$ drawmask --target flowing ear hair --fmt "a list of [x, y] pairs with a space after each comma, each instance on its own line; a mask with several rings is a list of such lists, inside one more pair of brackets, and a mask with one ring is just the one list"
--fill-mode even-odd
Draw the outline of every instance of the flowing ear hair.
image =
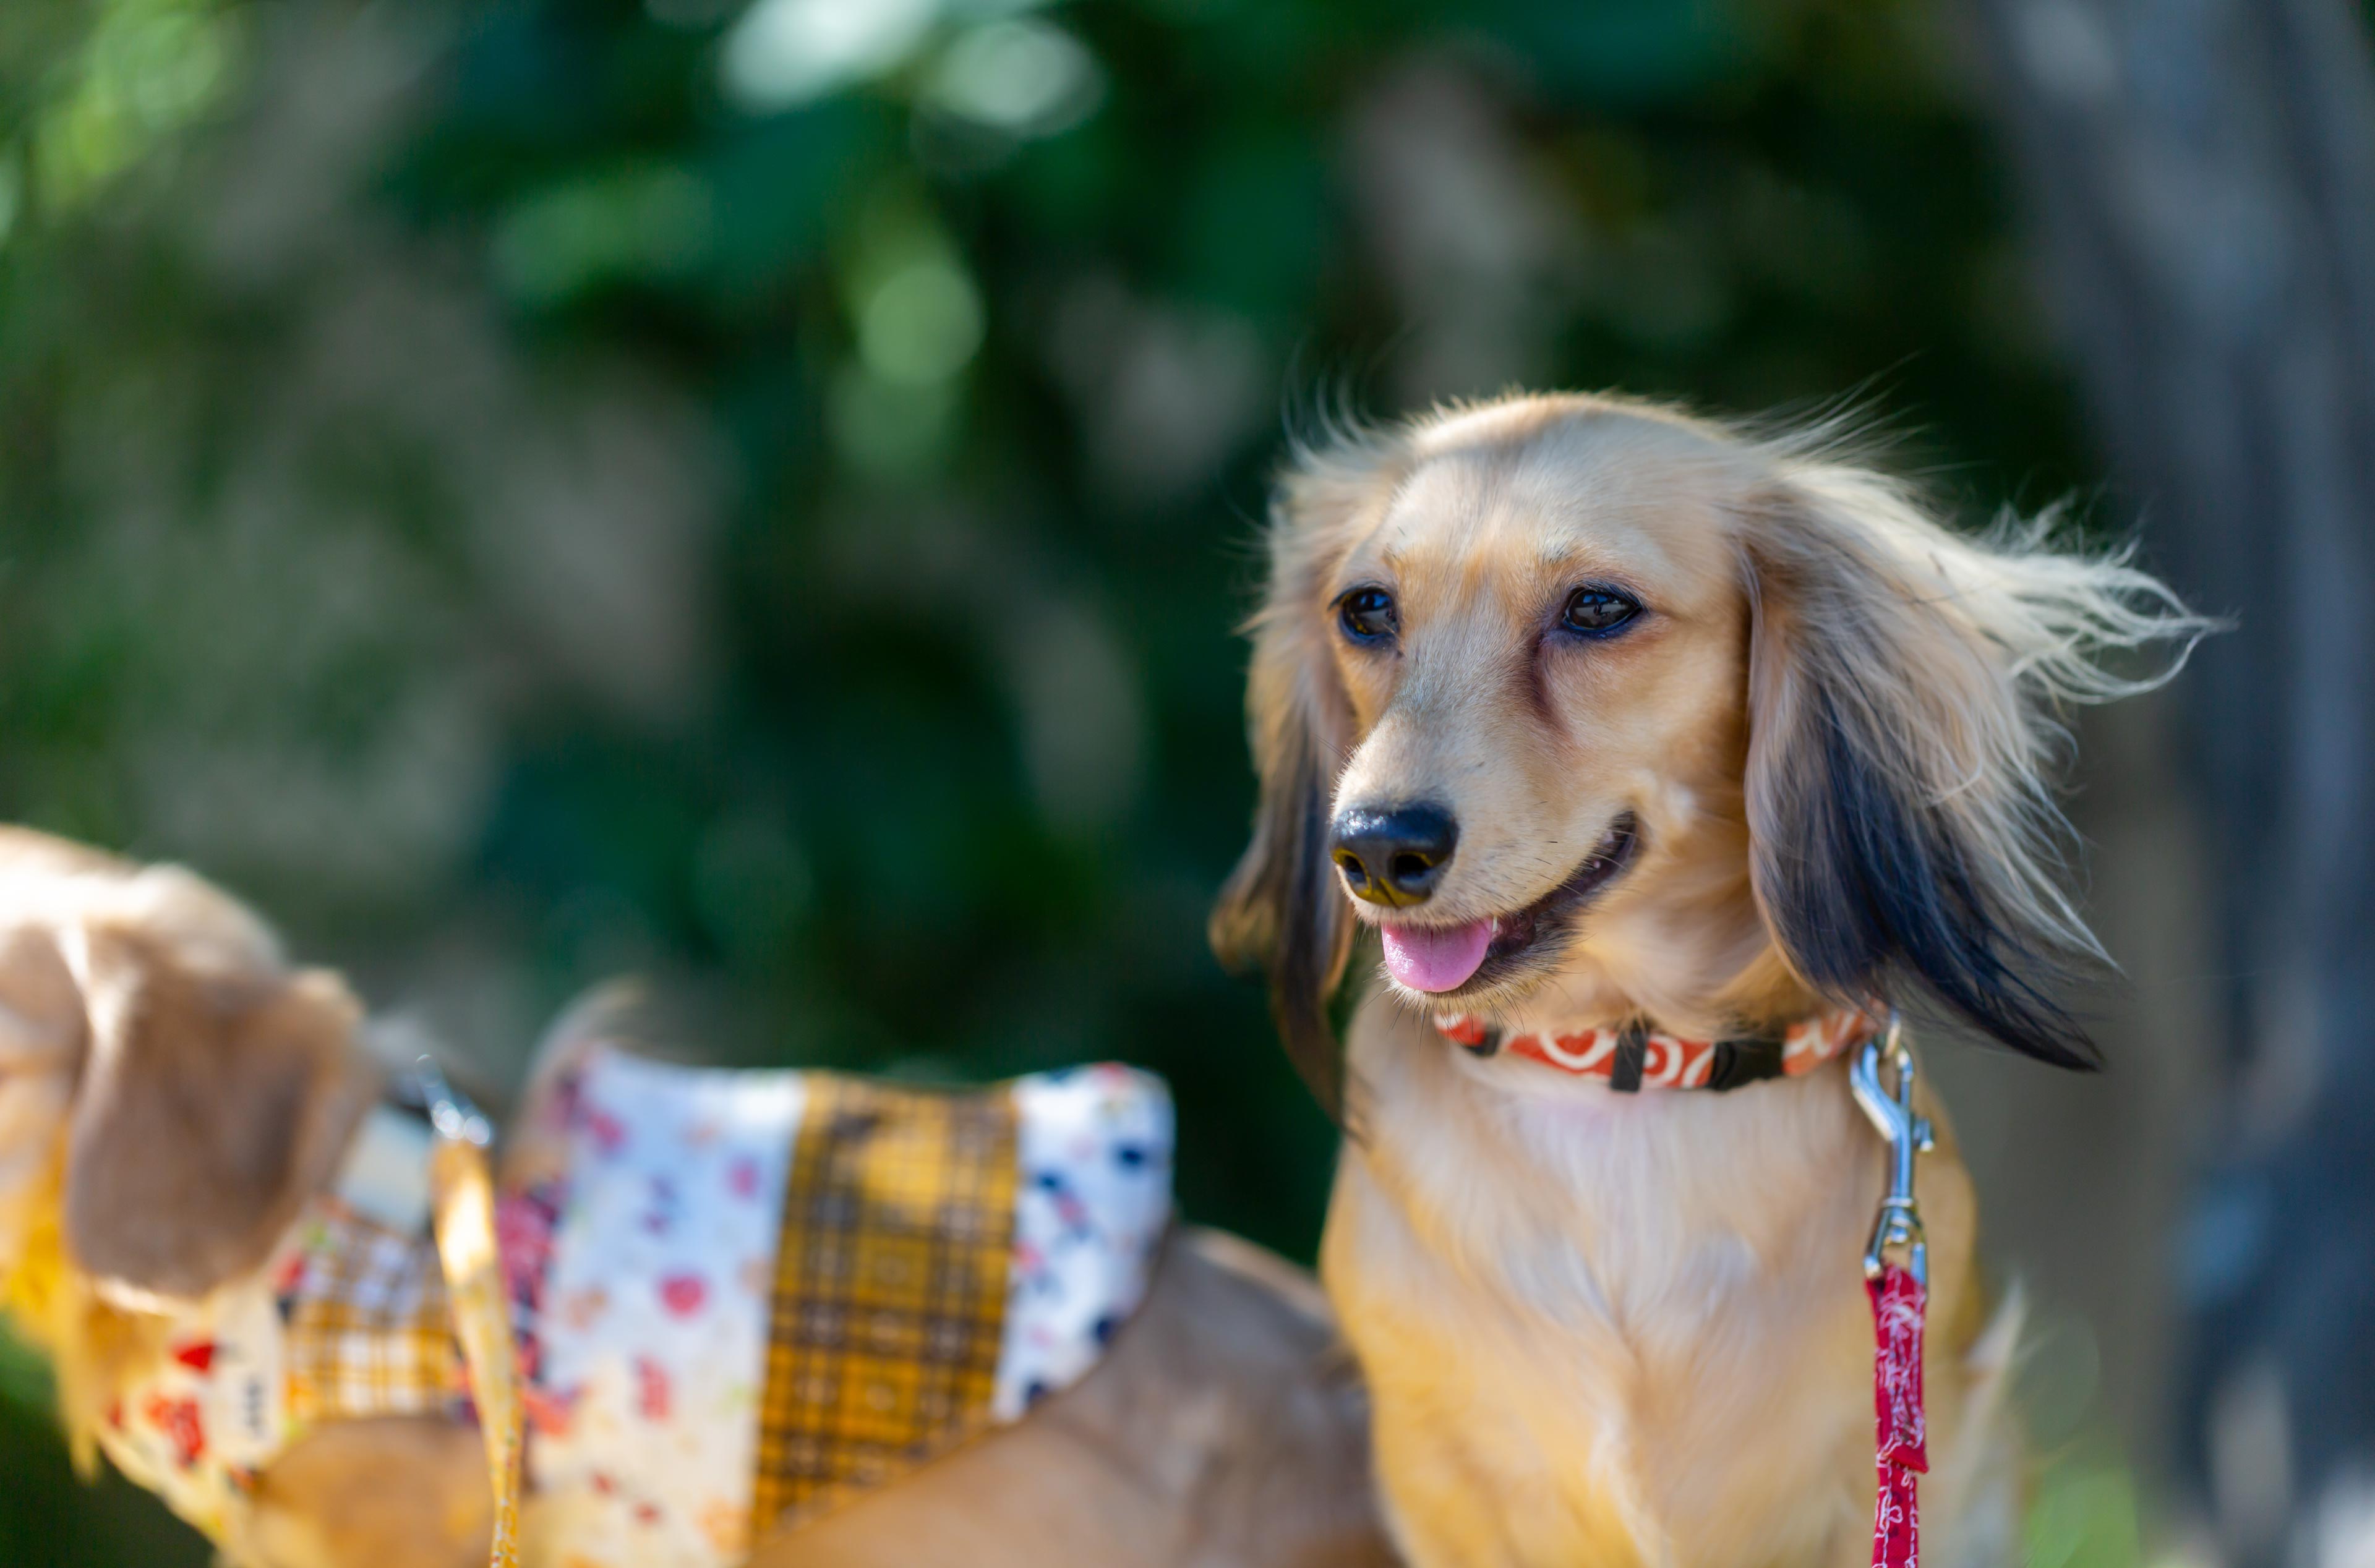
[[1223, 887], [1207, 928], [1214, 952], [1234, 973], [1267, 974], [1274, 1020], [1291, 1061], [1329, 1115], [1342, 1121], [1343, 1091], [1340, 1055], [1327, 1009], [1347, 967], [1355, 927], [1325, 853], [1333, 787], [1351, 747], [1352, 714], [1329, 652], [1324, 576], [1343, 550], [1346, 526], [1388, 489], [1408, 460], [1402, 438], [1343, 430], [1317, 447], [1298, 447], [1273, 497], [1266, 539], [1268, 569], [1263, 604], [1245, 627], [1253, 643], [1247, 694], [1249, 738], [1259, 784], [1252, 840]]
[[88, 1054], [67, 1137], [63, 1198], [64, 1240], [85, 1272], [160, 1295], [195, 1299], [261, 1267], [308, 1197], [328, 1185], [346, 1142], [376, 1088], [352, 1045], [360, 1010], [342, 982], [326, 972], [192, 966], [185, 955], [133, 925], [89, 921], [75, 933], [68, 957], [88, 1008]]
[[[2024, 524], [2009, 517], [1979, 540], [1962, 538], [1933, 521], [1903, 486], [1864, 469], [1782, 451], [1777, 480], [1751, 507], [1743, 536], [1752, 611], [1746, 789], [1755, 897], [1783, 954], [1806, 983], [1841, 1000], [1894, 999], [1908, 981], [1925, 988], [1984, 1033], [2018, 1052], [2066, 1068], [2098, 1067], [2095, 1045], [2051, 994], [2056, 982], [2107, 959], [2056, 879], [2068, 827], [2053, 801], [2050, 772], [2066, 741], [2057, 711], [2145, 690], [2171, 678], [2213, 623], [2191, 613], [2163, 584], [2131, 565], [2131, 550], [2093, 557], [2057, 547], [2057, 513]], [[2158, 643], [2177, 648], [2162, 668], [2133, 678], [2103, 667], [2103, 655]]]

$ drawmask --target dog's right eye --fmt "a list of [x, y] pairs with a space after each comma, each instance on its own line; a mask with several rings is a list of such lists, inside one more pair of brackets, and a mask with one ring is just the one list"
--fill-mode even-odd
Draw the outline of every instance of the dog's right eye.
[[1354, 588], [1339, 601], [1340, 623], [1347, 636], [1358, 643], [1374, 643], [1391, 638], [1399, 626], [1394, 599], [1385, 590], [1374, 587]]

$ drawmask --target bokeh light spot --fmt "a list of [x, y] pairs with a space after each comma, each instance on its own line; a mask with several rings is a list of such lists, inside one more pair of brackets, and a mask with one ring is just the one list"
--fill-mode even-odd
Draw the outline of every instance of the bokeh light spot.
[[727, 31], [720, 62], [722, 86], [730, 101], [750, 112], [771, 112], [816, 99], [847, 84], [882, 75], [904, 63], [922, 41], [939, 12], [936, 0], [758, 0]]
[[1036, 19], [994, 21], [963, 33], [952, 43], [930, 77], [927, 100], [940, 110], [988, 127], [1020, 136], [1049, 135], [1079, 124], [1095, 110], [1104, 94], [1104, 76], [1089, 51], [1062, 29]]
[[894, 384], [928, 385], [947, 380], [966, 366], [982, 343], [985, 324], [981, 300], [971, 280], [951, 257], [925, 253], [897, 267], [877, 283], [862, 304], [857, 322], [859, 352], [869, 371]]

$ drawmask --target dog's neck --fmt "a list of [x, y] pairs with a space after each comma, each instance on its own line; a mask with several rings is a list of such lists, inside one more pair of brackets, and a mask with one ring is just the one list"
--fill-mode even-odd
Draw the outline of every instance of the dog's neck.
[[1849, 1238], [1870, 1219], [1861, 1174], [1873, 1151], [1834, 1063], [1808, 1075], [1757, 1084], [1742, 1092], [1616, 1091], [1606, 1082], [1506, 1055], [1480, 1058], [1438, 1034], [1432, 1022], [1372, 1000], [1353, 1027], [1351, 1056], [1363, 1171], [1391, 1201], [1413, 1238], [1471, 1277], [1502, 1277], [1505, 1289], [1561, 1321], [1579, 1313], [1625, 1319], [1625, 1300], [1663, 1301], [1669, 1312], [1719, 1313], [1730, 1292], [1694, 1274], [1714, 1252], [1778, 1258], [1802, 1225], [1826, 1225]]

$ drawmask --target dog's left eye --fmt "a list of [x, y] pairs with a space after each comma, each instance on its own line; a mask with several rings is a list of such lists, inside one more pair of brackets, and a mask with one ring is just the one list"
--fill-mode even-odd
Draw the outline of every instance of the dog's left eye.
[[1589, 634], [1601, 634], [1614, 630], [1638, 614], [1640, 607], [1637, 602], [1611, 590], [1587, 587], [1577, 590], [1568, 599], [1562, 617], [1562, 625], [1569, 631]]

